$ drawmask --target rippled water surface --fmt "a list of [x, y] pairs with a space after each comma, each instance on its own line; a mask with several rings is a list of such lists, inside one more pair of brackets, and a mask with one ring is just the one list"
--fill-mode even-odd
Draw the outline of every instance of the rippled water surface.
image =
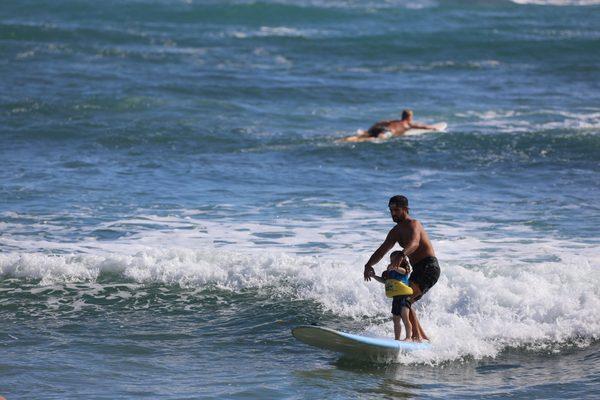
[[[0, 376], [0, 395], [8, 399], [153, 398], [482, 398], [597, 398], [600, 349], [599, 167], [600, 157], [600, 5], [596, 0], [434, 1], [134, 1], [97, 3], [64, 1], [5, 1], [0, 8]], [[413, 214], [428, 230], [441, 263], [442, 277], [416, 309], [432, 341], [432, 350], [402, 355], [386, 363], [364, 363], [306, 346], [291, 337], [291, 327], [312, 323], [367, 335], [391, 336], [390, 305], [380, 285], [362, 281], [362, 267], [392, 226], [386, 201], [393, 194], [406, 194]], [[353, 145], [337, 141], [382, 119], [397, 118], [404, 107], [413, 109], [418, 122], [447, 122], [448, 131]]]

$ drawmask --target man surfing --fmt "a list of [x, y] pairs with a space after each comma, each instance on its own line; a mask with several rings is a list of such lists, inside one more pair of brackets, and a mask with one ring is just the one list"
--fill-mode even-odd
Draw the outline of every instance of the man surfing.
[[[365, 265], [364, 270], [364, 281], [369, 281], [376, 275], [372, 265], [377, 264], [383, 257], [397, 242], [403, 249], [400, 257], [396, 257], [392, 262], [391, 268], [399, 268], [405, 257], [409, 259], [413, 269], [409, 279], [409, 284], [413, 291], [413, 295], [409, 299], [409, 305], [419, 300], [430, 288], [436, 284], [440, 274], [440, 268], [432, 245], [428, 235], [419, 221], [409, 216], [408, 200], [405, 196], [397, 195], [390, 198], [389, 207], [392, 218], [396, 224], [389, 232], [383, 243], [373, 254]], [[412, 339], [416, 341], [429, 340], [420, 324], [414, 310], [411, 306], [409, 316], [412, 327]]]
[[377, 122], [366, 131], [361, 131], [356, 135], [347, 137], [341, 140], [347, 142], [357, 142], [368, 141], [376, 139], [387, 139], [396, 136], [401, 136], [411, 129], [415, 129], [438, 130], [437, 126], [420, 124], [413, 122], [413, 114], [412, 110], [407, 109], [402, 111], [402, 119], [398, 120], [386, 120]]

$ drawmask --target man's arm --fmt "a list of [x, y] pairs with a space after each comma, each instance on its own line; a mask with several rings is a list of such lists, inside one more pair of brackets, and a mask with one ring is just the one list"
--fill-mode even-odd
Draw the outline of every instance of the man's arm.
[[378, 263], [389, 250], [393, 247], [397, 240], [394, 233], [394, 228], [388, 234], [385, 240], [379, 248], [373, 254], [365, 265], [364, 276], [365, 281], [369, 281], [371, 277], [374, 273], [372, 266]]
[[433, 130], [437, 130], [437, 128], [435, 126], [422, 124], [412, 123], [409, 124], [411, 129], [422, 129]]

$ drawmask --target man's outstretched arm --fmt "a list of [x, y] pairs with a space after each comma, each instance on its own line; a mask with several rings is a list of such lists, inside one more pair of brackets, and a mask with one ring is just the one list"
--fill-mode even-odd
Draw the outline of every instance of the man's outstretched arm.
[[364, 278], [366, 281], [370, 281], [371, 276], [374, 275], [374, 270], [372, 266], [378, 263], [389, 250], [393, 247], [396, 242], [395, 234], [393, 234], [394, 230], [392, 229], [388, 234], [385, 240], [379, 248], [373, 254], [365, 265], [364, 272]]
[[414, 123], [410, 123], [410, 128], [413, 129], [424, 129], [433, 130], [437, 130], [437, 128], [435, 126], [431, 125], [420, 124]]

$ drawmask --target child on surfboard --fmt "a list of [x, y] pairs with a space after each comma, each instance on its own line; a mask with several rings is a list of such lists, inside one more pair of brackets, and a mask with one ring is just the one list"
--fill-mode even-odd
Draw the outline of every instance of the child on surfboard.
[[[413, 292], [409, 285], [408, 276], [410, 272], [410, 265], [407, 259], [401, 251], [395, 251], [390, 254], [390, 264], [388, 265], [387, 270], [383, 272], [381, 277], [373, 277], [378, 281], [385, 284], [386, 294], [387, 297], [393, 297], [392, 310], [395, 340], [400, 340], [401, 332], [401, 320], [405, 327], [406, 335], [404, 341], [412, 341], [412, 325], [409, 318], [410, 304], [408, 298]], [[392, 267], [397, 257], [404, 257], [399, 267], [395, 268]]]

